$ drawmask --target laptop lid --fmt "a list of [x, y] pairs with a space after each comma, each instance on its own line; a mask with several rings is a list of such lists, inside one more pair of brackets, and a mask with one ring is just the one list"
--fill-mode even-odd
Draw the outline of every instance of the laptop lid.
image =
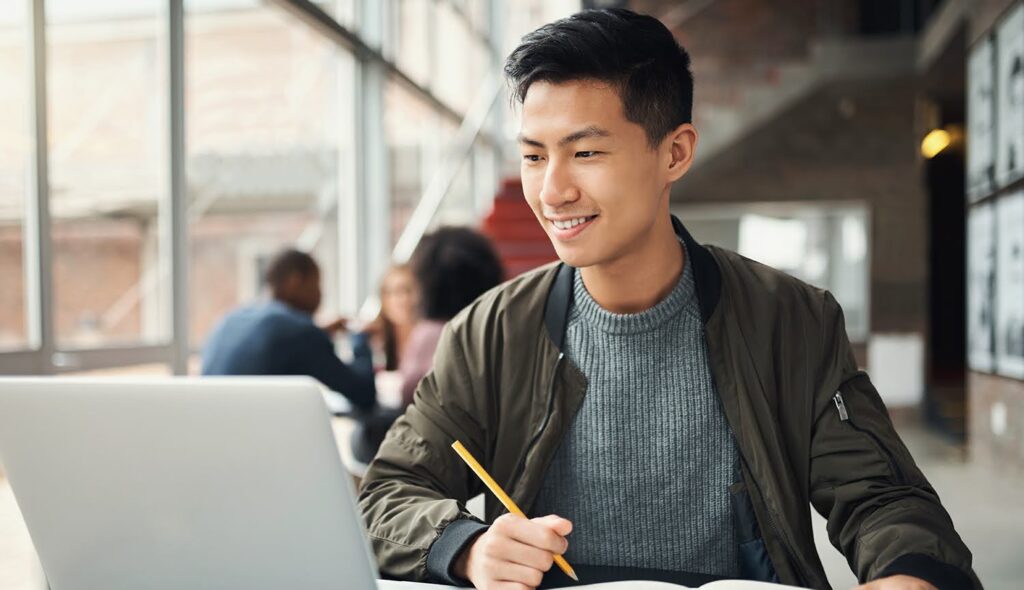
[[53, 590], [172, 589], [309, 589], [374, 588], [377, 575], [355, 500], [351, 479], [342, 466], [319, 387], [312, 379], [264, 377], [130, 379], [0, 378], [0, 459]]

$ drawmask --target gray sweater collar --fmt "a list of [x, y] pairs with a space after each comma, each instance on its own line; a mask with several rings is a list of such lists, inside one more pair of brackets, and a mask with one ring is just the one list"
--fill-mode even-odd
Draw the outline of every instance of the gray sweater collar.
[[680, 240], [684, 253], [684, 268], [679, 280], [668, 295], [651, 308], [638, 313], [620, 314], [611, 312], [603, 308], [597, 303], [586, 289], [580, 272], [576, 269], [573, 284], [573, 302], [569, 322], [583, 321], [608, 333], [624, 334], [649, 332], [654, 330], [683, 311], [692, 314], [699, 322], [700, 312], [696, 297], [693, 271], [688, 250], [684, 241]]

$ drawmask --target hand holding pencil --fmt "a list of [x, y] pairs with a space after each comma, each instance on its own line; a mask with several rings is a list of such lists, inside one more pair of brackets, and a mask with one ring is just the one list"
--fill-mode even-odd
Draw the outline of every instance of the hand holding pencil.
[[470, 581], [478, 588], [534, 588], [540, 584], [544, 574], [554, 564], [558, 565], [566, 574], [576, 580], [576, 575], [561, 555], [569, 547], [565, 537], [573, 530], [571, 522], [554, 514], [529, 520], [460, 442], [456, 441], [452, 447], [510, 512], [494, 521], [488, 530], [478, 537], [464, 551], [453, 567], [455, 574]]

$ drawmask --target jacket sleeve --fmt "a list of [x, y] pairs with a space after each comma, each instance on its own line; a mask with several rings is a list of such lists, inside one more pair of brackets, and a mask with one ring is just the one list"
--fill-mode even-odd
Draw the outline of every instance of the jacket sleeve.
[[376, 402], [376, 394], [372, 362], [372, 354], [368, 346], [366, 336], [362, 334], [352, 335], [353, 358], [351, 364], [347, 365], [335, 354], [332, 340], [320, 329], [312, 325], [302, 336], [302, 341], [293, 341], [293, 354], [298, 367], [297, 373], [310, 375], [329, 388], [342, 394], [356, 407], [363, 410], [371, 409]]
[[416, 391], [413, 403], [388, 432], [362, 483], [359, 504], [381, 573], [385, 576], [407, 580], [464, 583], [451, 575], [451, 567], [456, 557], [473, 538], [487, 527], [467, 511], [465, 501], [483, 491], [483, 486], [450, 446], [459, 439], [475, 457], [485, 462], [485, 429], [477, 420], [486, 414], [486, 393], [475, 389], [462, 342], [449, 325], [443, 332], [437, 348], [433, 370], [424, 377]]
[[941, 590], [957, 588], [981, 588], [971, 567], [972, 555], [955, 530], [952, 522], [934, 490], [918, 468], [894, 429], [884, 405], [867, 374], [858, 370], [846, 335], [842, 311], [832, 295], [825, 293], [822, 330], [825, 353], [814, 401], [810, 456], [810, 488], [812, 505], [828, 520], [827, 529], [831, 543], [844, 554], [861, 582], [898, 574], [911, 575], [926, 580]]

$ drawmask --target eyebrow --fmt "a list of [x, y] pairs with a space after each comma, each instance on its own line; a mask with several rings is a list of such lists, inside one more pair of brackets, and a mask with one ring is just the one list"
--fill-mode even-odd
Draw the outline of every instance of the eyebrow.
[[[565, 136], [558, 141], [558, 146], [563, 147], [567, 145], [583, 139], [595, 137], [608, 137], [612, 134], [608, 130], [592, 125]], [[527, 137], [520, 133], [517, 137], [519, 143], [521, 143], [540, 148], [546, 147], [542, 142]]]

